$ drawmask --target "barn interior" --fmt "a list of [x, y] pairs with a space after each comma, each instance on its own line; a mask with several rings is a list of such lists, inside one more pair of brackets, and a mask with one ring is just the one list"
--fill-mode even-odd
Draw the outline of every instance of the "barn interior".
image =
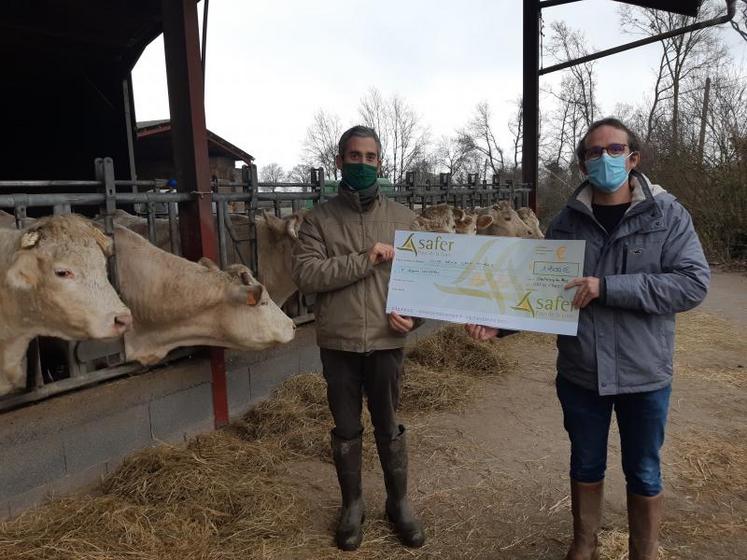
[[92, 179], [94, 158], [108, 156], [115, 160], [117, 178], [129, 178], [128, 130], [133, 131], [135, 121], [130, 72], [147, 45], [162, 32], [161, 2], [157, 0], [69, 1], [42, 0], [31, 2], [13, 2], [5, 6], [0, 17], [0, 51], [4, 61], [3, 92], [5, 113], [2, 179]]

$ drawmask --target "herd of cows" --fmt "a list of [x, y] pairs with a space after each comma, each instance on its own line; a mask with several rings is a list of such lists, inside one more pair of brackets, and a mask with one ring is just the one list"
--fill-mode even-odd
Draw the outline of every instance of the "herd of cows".
[[[29, 343], [38, 335], [71, 340], [105, 339], [123, 336], [126, 359], [150, 366], [160, 361], [173, 349], [185, 346], [216, 346], [238, 350], [258, 350], [293, 340], [295, 324], [279, 307], [296, 291], [290, 272], [291, 260], [303, 214], [297, 213], [281, 218], [266, 212], [255, 220], [258, 279], [245, 264], [250, 261], [250, 225], [247, 215], [231, 214], [226, 224], [233, 242], [228, 244], [228, 266], [223, 270], [206, 257], [195, 263], [167, 251], [171, 244], [168, 220], [157, 220], [155, 244], [147, 240], [147, 220], [120, 210], [116, 212], [113, 239], [103, 233], [101, 223], [72, 214], [33, 219], [22, 231], [15, 228], [15, 217], [0, 210], [0, 396], [26, 388], [26, 354]], [[536, 215], [527, 207], [515, 211], [509, 203], [504, 202], [469, 212], [445, 204], [428, 207], [414, 220], [413, 229], [422, 231], [543, 238]], [[116, 251], [116, 291], [107, 274], [107, 259]]]

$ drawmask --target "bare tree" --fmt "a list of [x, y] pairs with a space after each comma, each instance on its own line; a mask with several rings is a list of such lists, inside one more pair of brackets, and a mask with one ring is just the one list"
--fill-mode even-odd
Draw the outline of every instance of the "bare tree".
[[747, 42], [747, 0], [742, 0], [743, 4], [739, 9], [737, 15], [731, 22], [733, 29]]
[[310, 169], [315, 166], [310, 163], [298, 163], [287, 173], [286, 178], [289, 182], [296, 183], [308, 183], [310, 180]]
[[587, 121], [591, 113], [584, 108], [584, 103], [579, 102], [578, 84], [573, 76], [567, 75], [562, 78], [559, 90], [549, 92], [558, 102], [556, 107], [548, 116], [546, 141], [542, 145], [542, 159], [556, 168], [572, 165], [575, 157], [575, 147], [591, 123]]
[[[583, 120], [583, 124], [588, 127], [595, 119], [599, 111], [598, 105], [596, 101], [596, 82], [594, 74], [595, 61], [573, 66], [566, 70], [566, 93], [571, 95], [565, 101], [576, 105], [576, 111]], [[589, 54], [587, 47], [587, 41], [583, 33], [569, 27], [565, 22], [557, 21], [551, 24], [551, 37], [548, 47], [549, 54], [559, 61], [563, 61], [580, 57]]]
[[358, 112], [364, 124], [377, 132], [382, 146], [382, 167], [381, 174], [384, 176], [390, 176], [391, 172], [391, 162], [385, 157], [388, 153], [389, 139], [389, 111], [387, 102], [377, 88], [372, 87], [360, 101]]
[[[595, 62], [589, 62], [574, 66], [564, 71], [559, 87], [551, 89], [548, 93], [557, 100], [556, 108], [550, 112], [547, 119], [547, 138], [552, 140], [542, 145], [542, 160], [556, 173], [567, 166], [572, 166], [575, 148], [580, 138], [601, 112], [596, 97]], [[573, 29], [563, 22], [553, 22], [548, 47], [549, 54], [557, 61], [563, 61], [580, 57], [589, 54], [588, 43], [582, 32]]]
[[314, 116], [312, 123], [308, 128], [303, 146], [304, 158], [314, 166], [323, 167], [327, 177], [338, 178], [338, 170], [335, 163], [335, 157], [338, 151], [338, 142], [343, 130], [338, 116], [320, 109]]
[[[706, 165], [713, 167], [726, 167], [738, 163], [740, 159], [740, 145], [743, 139], [747, 138], [747, 79], [739, 75], [735, 69], [726, 68], [721, 70], [713, 76], [710, 97], [710, 101], [706, 107], [707, 111], [705, 120], [706, 132], [704, 150], [704, 157]], [[700, 89], [696, 89], [684, 95], [688, 105], [702, 102]]]
[[508, 124], [509, 131], [511, 132], [512, 137], [513, 159], [513, 169], [512, 171], [515, 176], [518, 171], [520, 159], [522, 152], [523, 128], [523, 97], [518, 97], [515, 102], [516, 111], [512, 120]]
[[263, 182], [274, 183], [278, 183], [283, 181], [285, 177], [285, 172], [282, 167], [278, 163], [272, 162], [262, 167], [260, 173], [260, 180]]
[[401, 182], [404, 178], [404, 174], [413, 164], [417, 160], [423, 157], [427, 148], [429, 132], [423, 125], [419, 116], [400, 96], [394, 95], [386, 100], [377, 89], [372, 88], [362, 100], [359, 109], [359, 113], [365, 124], [376, 130], [382, 143], [382, 175], [391, 177], [393, 182]]
[[402, 182], [405, 173], [417, 159], [421, 159], [424, 155], [428, 140], [428, 131], [423, 127], [417, 114], [403, 99], [394, 94], [389, 102], [389, 122], [390, 152], [393, 164], [392, 175], [393, 182]]
[[[650, 141], [654, 129], [663, 125], [662, 120], [667, 121], [673, 152], [677, 151], [682, 142], [683, 135], [682, 131], [681, 100], [683, 90], [692, 85], [692, 81], [700, 82], [703, 72], [717, 67], [726, 55], [725, 47], [720, 41], [714, 28], [705, 28], [661, 40], [662, 50], [646, 136]], [[648, 8], [632, 8], [628, 6], [619, 10], [620, 18], [623, 29], [634, 34], [648, 36], [661, 34], [684, 26], [692, 22], [687, 16]], [[697, 20], [711, 19], [719, 11], [712, 1], [707, 0], [702, 6]]]
[[450, 174], [455, 180], [465, 171], [465, 166], [468, 162], [472, 149], [470, 144], [460, 141], [460, 137], [441, 136], [436, 145], [434, 156], [435, 164], [442, 170]]
[[483, 158], [483, 166], [482, 173], [484, 177], [490, 171], [498, 176], [505, 170], [504, 154], [503, 150], [498, 143], [495, 135], [490, 108], [488, 102], [484, 101], [477, 104], [474, 115], [465, 128], [458, 132], [461, 142], [472, 151], [479, 153]]

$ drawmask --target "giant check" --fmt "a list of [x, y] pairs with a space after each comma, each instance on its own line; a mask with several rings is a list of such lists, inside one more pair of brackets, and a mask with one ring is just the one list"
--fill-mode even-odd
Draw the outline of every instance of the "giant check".
[[576, 336], [578, 323], [578, 312], [571, 304], [576, 289], [564, 290], [564, 286], [570, 279], [583, 275], [585, 241], [563, 241], [402, 231], [397, 231], [395, 237], [395, 253], [389, 287], [386, 311], [409, 316], [442, 320], [457, 323], [470, 323], [508, 329], [527, 330]]

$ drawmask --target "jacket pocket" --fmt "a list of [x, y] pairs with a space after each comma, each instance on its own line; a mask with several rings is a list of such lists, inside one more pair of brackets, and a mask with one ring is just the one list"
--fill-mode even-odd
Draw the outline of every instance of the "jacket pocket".
[[329, 308], [329, 295], [325, 293], [316, 294], [314, 310], [315, 321], [317, 330], [323, 332], [328, 320], [327, 316]]
[[573, 371], [578, 373], [583, 372], [585, 377], [594, 378], [597, 370], [596, 347], [594, 332], [594, 322], [591, 310], [587, 308], [580, 311], [577, 336], [569, 336], [561, 335], [557, 336], [558, 360], [558, 369], [566, 373]]
[[617, 366], [620, 386], [629, 387], [643, 386], [667, 380], [671, 377], [671, 361], [668, 346], [663, 344], [662, 322], [660, 317], [640, 312], [623, 312], [616, 317], [616, 344]]
[[665, 367], [671, 367], [673, 361], [674, 353], [675, 327], [675, 315], [670, 315], [660, 316], [657, 318], [660, 325], [660, 340], [662, 351], [662, 365]]

